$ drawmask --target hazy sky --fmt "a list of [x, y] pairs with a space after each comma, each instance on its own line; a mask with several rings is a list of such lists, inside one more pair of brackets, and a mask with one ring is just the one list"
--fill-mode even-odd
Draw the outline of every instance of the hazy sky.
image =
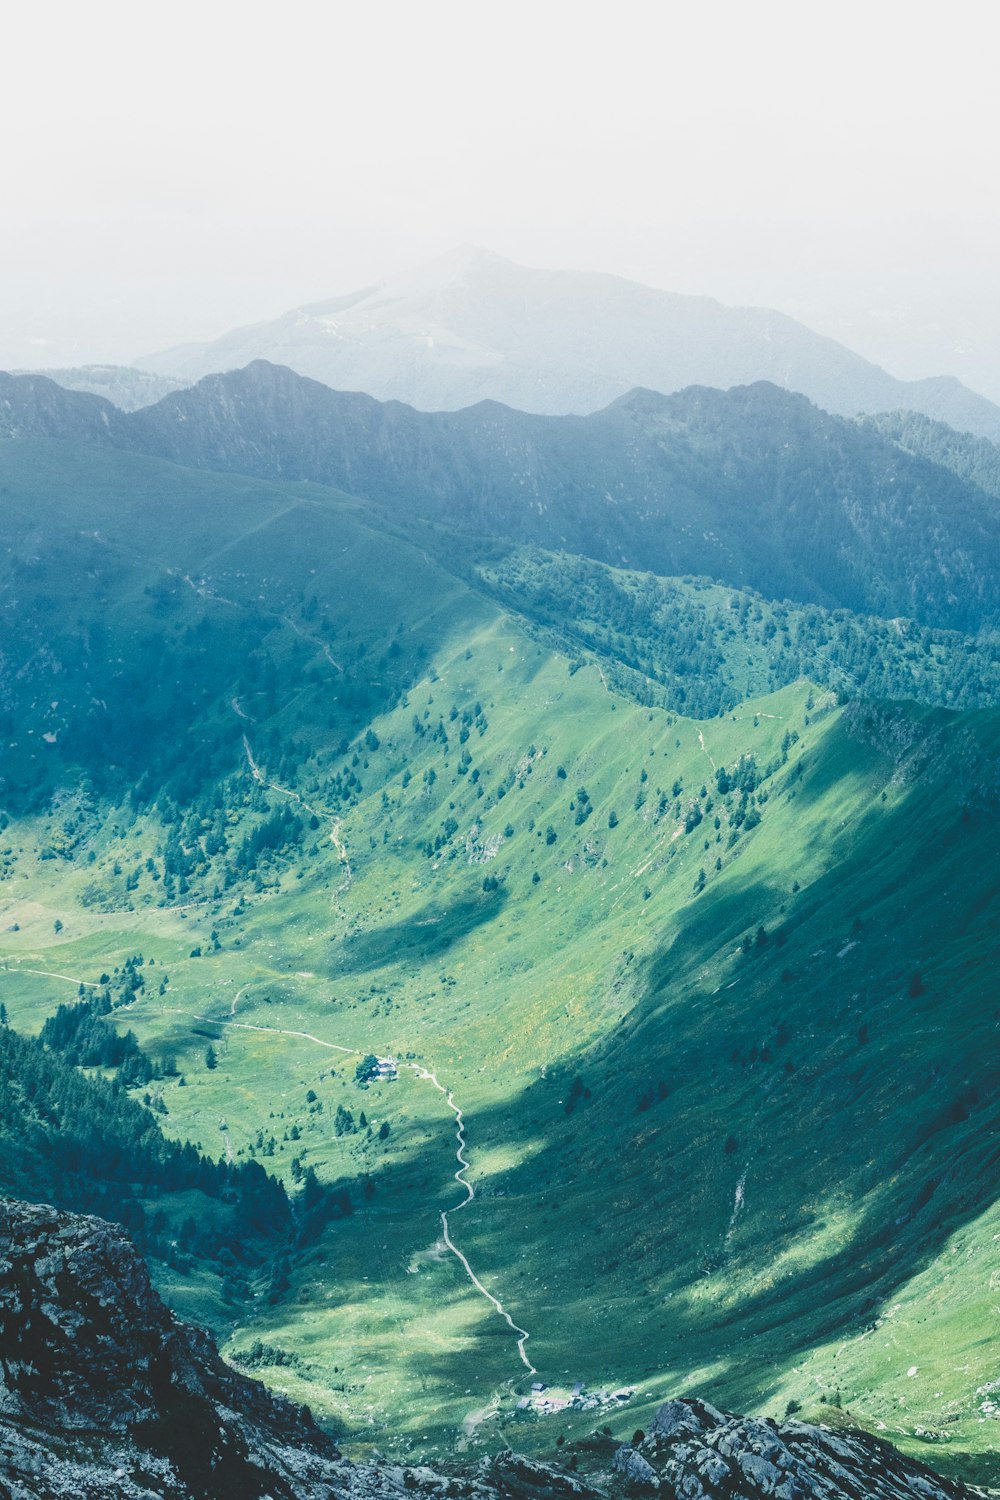
[[981, 3], [728, 3], [398, 0], [267, 0], [35, 1], [7, 13], [0, 70], [0, 110], [5, 148], [0, 164], [0, 365], [120, 360], [347, 291], [470, 240], [529, 264], [610, 270], [667, 288], [781, 307], [907, 375], [953, 371], [1000, 399], [1000, 212], [996, 190], [1000, 127], [991, 8]]

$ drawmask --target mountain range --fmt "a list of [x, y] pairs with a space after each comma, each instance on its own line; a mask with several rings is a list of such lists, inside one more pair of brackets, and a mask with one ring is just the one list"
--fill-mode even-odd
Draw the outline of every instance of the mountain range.
[[127, 366], [108, 364], [91, 364], [75, 367], [43, 369], [32, 371], [14, 371], [23, 374], [31, 373], [49, 378], [66, 389], [90, 393], [104, 397], [121, 410], [130, 411], [154, 403], [171, 392], [183, 388], [187, 382]]
[[668, 394], [692, 384], [723, 388], [765, 380], [804, 394], [828, 411], [849, 416], [902, 408], [917, 411], [961, 429], [1000, 439], [1000, 408], [949, 376], [905, 382], [786, 315], [769, 309], [729, 307], [712, 299], [660, 291], [607, 274], [530, 269], [486, 251], [467, 246], [409, 272], [343, 296], [292, 310], [275, 319], [235, 330], [209, 343], [183, 346], [142, 357], [142, 369], [189, 382], [264, 358], [340, 390], [363, 391], [383, 400], [401, 400], [422, 410], [455, 410], [483, 400], [499, 401], [524, 411], [551, 414], [598, 411], [637, 386]]
[[423, 413], [401, 404], [336, 391], [259, 360], [242, 371], [208, 378], [131, 415], [35, 376], [0, 377], [0, 430], [11, 436], [39, 435], [83, 439], [197, 467], [327, 484], [380, 505], [400, 524], [538, 544], [668, 576], [701, 575], [766, 595], [951, 628], [978, 630], [1000, 616], [1000, 519], [996, 500], [967, 474], [907, 450], [882, 431], [821, 412], [804, 398], [765, 383], [724, 392], [695, 387], [668, 397], [638, 390], [588, 417], [543, 417], [486, 402], [459, 413]]

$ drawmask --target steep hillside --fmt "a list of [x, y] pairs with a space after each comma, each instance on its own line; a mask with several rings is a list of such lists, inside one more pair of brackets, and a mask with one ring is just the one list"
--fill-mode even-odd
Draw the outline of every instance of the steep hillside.
[[427, 416], [409, 408], [336, 393], [265, 364], [229, 376], [213, 377], [131, 418], [127, 430], [130, 444], [182, 463], [333, 484], [376, 501], [405, 523], [427, 520], [454, 530], [528, 541], [666, 575], [700, 574], [766, 594], [962, 629], [996, 616], [1000, 522], [995, 501], [948, 471], [901, 452], [895, 444], [765, 384], [724, 392], [693, 388], [670, 398], [639, 391], [591, 418], [537, 418], [489, 404], [452, 415]]
[[[280, 723], [284, 704], [301, 705], [282, 730], [291, 741], [300, 722], [320, 725], [335, 744], [400, 696], [445, 632], [474, 628], [485, 607], [442, 568], [381, 528], [356, 500], [315, 486], [279, 486], [247, 478], [201, 474], [137, 456], [27, 440], [0, 445], [4, 507], [0, 523], [0, 646], [5, 666], [0, 719], [8, 734], [1, 785], [8, 809], [22, 809], [83, 777], [89, 794], [129, 795], [137, 806], [165, 793], [184, 811], [215, 779], [245, 763], [239, 729], [261, 719]], [[57, 841], [58, 856], [75, 841], [66, 834]]]
[[991, 496], [1000, 499], [1000, 446], [987, 438], [956, 431], [945, 423], [932, 420], [915, 412], [897, 411], [858, 420], [866, 427], [894, 441], [901, 450], [918, 456], [949, 470], [965, 482], [972, 483]]
[[63, 1006], [42, 1028], [41, 1039], [21, 1037], [5, 1023], [0, 1028], [0, 1195], [18, 1197], [34, 1195], [67, 1210], [97, 1212], [127, 1228], [165, 1286], [181, 1286], [204, 1320], [223, 1326], [241, 1303], [266, 1290], [275, 1257], [295, 1261], [301, 1236], [308, 1231], [308, 1215], [295, 1217], [283, 1185], [256, 1163], [216, 1161], [162, 1132], [159, 1122], [167, 1115], [164, 1092], [185, 1086], [173, 1055], [151, 1058], [139, 1050], [134, 1033], [110, 1017], [133, 1002], [148, 980], [154, 989], [162, 977], [134, 955], [73, 1004]]
[[67, 390], [45, 375], [28, 374], [12, 375], [0, 370], [0, 437], [12, 438], [52, 437], [69, 441], [79, 440], [105, 446], [111, 445], [119, 414], [116, 408], [102, 396]]
[[[203, 784], [240, 769], [244, 752], [232, 728], [278, 717], [285, 739], [268, 730], [271, 750], [293, 767], [318, 734], [345, 740], [400, 698], [448, 632], [479, 629], [501, 607], [515, 612], [525, 628], [579, 663], [596, 658], [608, 681], [635, 700], [708, 717], [806, 675], [843, 696], [893, 696], [964, 707], [986, 706], [997, 693], [997, 639], [787, 604], [707, 583], [624, 573], [578, 557], [451, 538], [432, 528], [419, 531], [423, 547], [393, 535], [378, 512], [336, 490], [193, 471], [134, 455], [26, 439], [0, 446], [5, 506], [0, 525], [0, 648], [6, 668], [0, 722], [8, 736], [2, 783], [8, 811], [26, 810], [83, 774], [91, 796], [129, 794], [135, 807], [165, 796], [182, 813], [193, 800], [205, 814]], [[166, 871], [166, 890], [185, 889], [185, 875]], [[77, 838], [64, 832], [52, 845], [55, 858]], [[197, 723], [197, 743], [175, 731]], [[336, 691], [327, 694], [320, 683], [331, 669]]]
[[768, 309], [727, 307], [711, 299], [662, 292], [609, 275], [528, 269], [485, 251], [465, 248], [387, 282], [324, 303], [298, 308], [272, 321], [236, 330], [211, 344], [178, 348], [145, 358], [146, 368], [189, 381], [266, 358], [340, 390], [364, 391], [380, 399], [404, 401], [423, 410], [458, 409], [482, 400], [499, 401], [525, 411], [553, 414], [596, 411], [638, 385], [667, 393], [695, 384], [725, 388], [764, 380], [805, 394], [827, 410], [844, 414], [907, 408], [987, 436], [1000, 437], [1000, 409], [951, 378], [904, 382], [783, 314]]
[[154, 1494], [170, 1500], [309, 1499], [327, 1495], [344, 1470], [335, 1446], [301, 1410], [276, 1398], [220, 1361], [204, 1333], [178, 1323], [156, 1297], [145, 1267], [121, 1232], [101, 1220], [59, 1214], [43, 1206], [4, 1201], [0, 1205], [0, 1246], [5, 1272], [0, 1298], [0, 1329], [8, 1356], [2, 1364], [3, 1417], [0, 1423], [0, 1479], [8, 1496], [47, 1500], [65, 1496], [141, 1500]]
[[697, 717], [712, 717], [747, 699], [785, 687], [806, 675], [844, 698], [902, 699], [967, 709], [1000, 704], [1000, 637], [992, 630], [974, 638], [960, 632], [935, 630], [898, 617], [892, 620], [782, 602], [697, 579], [666, 579], [614, 569], [581, 557], [524, 547], [498, 548], [474, 554], [469, 571], [501, 603], [544, 632], [545, 639], [572, 654], [598, 654], [610, 679], [629, 696]]

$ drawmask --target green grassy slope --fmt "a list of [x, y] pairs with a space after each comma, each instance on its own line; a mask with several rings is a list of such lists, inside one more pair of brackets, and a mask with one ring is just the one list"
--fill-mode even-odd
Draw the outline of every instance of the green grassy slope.
[[[992, 1428], [979, 1420], [988, 1380], [996, 1117], [995, 927], [997, 715], [848, 707], [804, 682], [699, 723], [611, 692], [601, 668], [562, 657], [411, 547], [373, 532], [363, 511], [335, 495], [225, 480], [259, 505], [225, 524], [178, 596], [182, 630], [217, 629], [231, 650], [214, 653], [205, 698], [177, 701], [174, 737], [209, 734], [215, 755], [200, 834], [185, 813], [186, 890], [164, 899], [173, 796], [80, 788], [71, 735], [47, 786], [58, 798], [23, 809], [6, 830], [0, 904], [2, 994], [14, 1025], [36, 1030], [57, 1004], [138, 949], [161, 973], [120, 1016], [154, 1055], [176, 1054], [187, 1086], [165, 1083], [163, 1129], [278, 1171], [301, 1196], [308, 1167], [331, 1189], [331, 1210], [296, 1265], [269, 1277], [235, 1327], [215, 1300], [202, 1307], [231, 1351], [247, 1352], [264, 1375], [364, 1439], [438, 1451], [460, 1441], [508, 1442], [516, 1397], [531, 1382], [512, 1331], [442, 1242], [440, 1212], [460, 1203], [453, 1115], [444, 1096], [408, 1063], [433, 1071], [464, 1113], [474, 1202], [450, 1218], [452, 1239], [522, 1330], [537, 1374], [555, 1388], [637, 1386], [617, 1425], [632, 1430], [663, 1395], [695, 1390], [729, 1406], [775, 1410], [837, 1398], [861, 1419], [916, 1449], [938, 1436], [937, 1466], [982, 1466]], [[124, 649], [148, 605], [137, 579], [186, 565], [142, 538], [141, 560], [110, 589]], [[608, 1419], [592, 1412], [519, 1421], [517, 1444], [542, 1447]], [[288, 806], [300, 832], [246, 864], [240, 842]], [[400, 1078], [359, 1088], [354, 1069], [367, 1052], [397, 1057]], [[244, 619], [265, 664], [250, 682], [239, 653]], [[340, 703], [350, 628], [356, 691]], [[158, 481], [178, 492], [193, 479], [164, 465]], [[191, 1296], [179, 1281], [165, 1289], [188, 1312]], [[220, 1066], [203, 1065], [212, 1038]]]

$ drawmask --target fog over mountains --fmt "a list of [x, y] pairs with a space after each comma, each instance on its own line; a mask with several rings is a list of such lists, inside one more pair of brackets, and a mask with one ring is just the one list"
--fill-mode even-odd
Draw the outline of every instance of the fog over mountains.
[[189, 381], [265, 358], [342, 390], [362, 390], [379, 398], [401, 400], [424, 410], [455, 409], [489, 398], [536, 413], [594, 412], [637, 385], [667, 393], [695, 384], [726, 388], [763, 379], [805, 394], [828, 411], [847, 415], [907, 408], [991, 438], [1000, 437], [1000, 409], [950, 376], [903, 382], [838, 343], [771, 309], [728, 307], [713, 299], [660, 291], [608, 274], [530, 269], [484, 250], [467, 246], [409, 272], [329, 301], [297, 308], [273, 320], [238, 329], [207, 344], [185, 345], [141, 358], [143, 369]]

